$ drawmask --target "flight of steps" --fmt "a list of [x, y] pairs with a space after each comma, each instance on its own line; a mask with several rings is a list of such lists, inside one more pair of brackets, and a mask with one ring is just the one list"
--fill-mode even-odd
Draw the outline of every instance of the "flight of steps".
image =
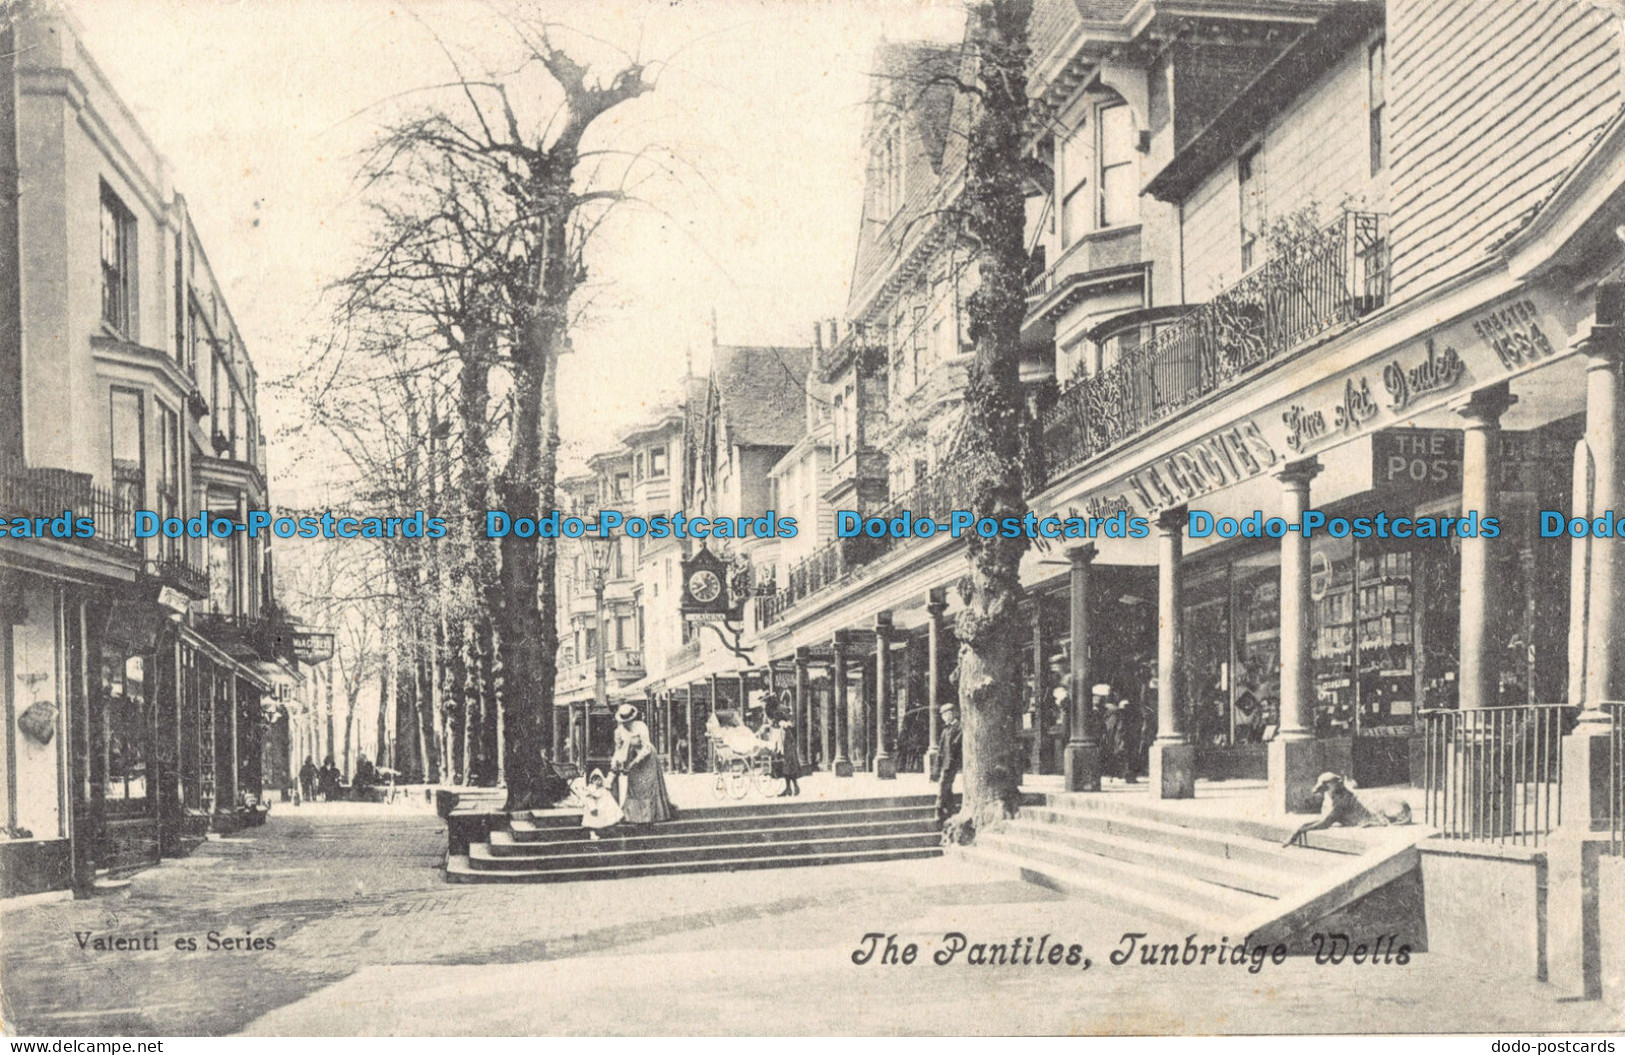
[[1281, 846], [1301, 821], [1255, 820], [1171, 809], [1136, 795], [1063, 793], [1045, 795], [1042, 805], [1027, 805], [1002, 831], [979, 833], [969, 856], [1060, 892], [1115, 908], [1145, 923], [1215, 934], [1247, 935], [1253, 941], [1282, 941], [1350, 906], [1416, 868], [1415, 842], [1425, 831], [1414, 827], [1364, 830], [1333, 829], [1309, 834], [1304, 845]]
[[593, 842], [580, 824], [579, 814], [556, 811], [514, 813], [491, 831], [487, 840], [469, 842], [466, 854], [448, 853], [445, 878], [453, 882], [557, 882], [697, 872], [879, 861], [936, 856], [942, 853], [933, 797], [921, 795], [851, 800], [785, 800], [752, 805], [684, 809], [671, 821], [644, 827], [621, 824]]

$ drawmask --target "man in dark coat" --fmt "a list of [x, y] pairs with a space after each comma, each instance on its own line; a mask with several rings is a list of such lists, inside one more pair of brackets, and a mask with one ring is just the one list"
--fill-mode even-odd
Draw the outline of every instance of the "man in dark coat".
[[938, 748], [941, 773], [936, 811], [939, 823], [956, 813], [952, 788], [955, 777], [959, 774], [963, 761], [963, 734], [957, 706], [948, 704], [941, 707], [942, 725]]
[[299, 772], [299, 783], [303, 801], [311, 802], [315, 799], [318, 770], [311, 758], [307, 756]]

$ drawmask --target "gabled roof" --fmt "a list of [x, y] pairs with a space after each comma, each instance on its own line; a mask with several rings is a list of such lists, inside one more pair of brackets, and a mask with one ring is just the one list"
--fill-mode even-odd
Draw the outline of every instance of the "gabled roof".
[[791, 447], [805, 433], [805, 386], [813, 358], [812, 349], [804, 347], [738, 346], [721, 345], [714, 349], [710, 375], [718, 393], [721, 414], [732, 445]]

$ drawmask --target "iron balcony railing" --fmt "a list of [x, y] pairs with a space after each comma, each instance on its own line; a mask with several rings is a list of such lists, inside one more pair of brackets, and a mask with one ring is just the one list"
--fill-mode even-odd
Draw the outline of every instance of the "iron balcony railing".
[[0, 462], [0, 517], [57, 518], [67, 511], [75, 520], [89, 517], [94, 523], [94, 538], [80, 538], [75, 531], [64, 541], [105, 547], [128, 554], [137, 553], [138, 545], [133, 532], [133, 509], [129, 502], [118, 497], [110, 490], [93, 485], [91, 475], [60, 469], [27, 467], [19, 461], [8, 459]]
[[1233, 286], [1158, 331], [1150, 340], [1128, 351], [1105, 368], [1066, 389], [1045, 415], [1042, 429], [1050, 479], [1130, 439], [1159, 422], [1236, 383], [1270, 363], [1286, 357], [1381, 307], [1388, 294], [1387, 250], [1382, 216], [1352, 211], [1294, 248], [1280, 251]]
[[[779, 620], [786, 611], [801, 600], [860, 572], [864, 567], [888, 553], [924, 541], [920, 536], [893, 537], [889, 534], [879, 538], [864, 535], [831, 541], [788, 569], [783, 586], [771, 595], [756, 599], [757, 626], [766, 627]], [[972, 482], [978, 477], [977, 469], [963, 458], [928, 475], [869, 517], [887, 522], [907, 511], [915, 521], [930, 519], [942, 525], [953, 511], [970, 508]]]
[[1537, 846], [1562, 823], [1562, 738], [1573, 726], [1578, 709], [1568, 705], [1521, 705], [1463, 710], [1431, 710], [1420, 713], [1423, 734], [1425, 818], [1443, 837], [1508, 845]]
[[165, 539], [165, 543], [172, 547], [161, 553], [153, 562], [153, 566], [160, 581], [182, 592], [195, 601], [207, 598], [210, 592], [210, 574], [206, 565], [195, 561], [190, 557], [182, 540]]
[[1609, 817], [1609, 853], [1618, 856], [1625, 856], [1625, 702], [1607, 702], [1602, 705], [1610, 718]]
[[[1150, 317], [1136, 330], [1145, 340], [1113, 343], [1114, 358], [1107, 367], [1069, 387], [1041, 418], [1043, 453], [1044, 478], [1035, 473], [1023, 485], [1029, 495], [1091, 458], [1239, 381], [1272, 361], [1278, 361], [1380, 307], [1387, 297], [1387, 253], [1381, 216], [1351, 212], [1266, 262], [1213, 300], [1171, 320]], [[866, 537], [833, 541], [789, 569], [781, 589], [756, 603], [757, 626], [770, 626], [801, 600], [857, 574], [878, 556], [919, 540]], [[888, 519], [904, 511], [941, 521], [952, 510], [969, 508], [968, 483], [977, 476], [961, 459], [940, 469], [872, 515]]]

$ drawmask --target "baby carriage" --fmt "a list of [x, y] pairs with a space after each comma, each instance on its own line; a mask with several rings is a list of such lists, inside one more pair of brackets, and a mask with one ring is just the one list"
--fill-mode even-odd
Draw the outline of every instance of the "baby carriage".
[[735, 710], [719, 710], [707, 718], [706, 727], [714, 775], [713, 794], [719, 799], [730, 797], [742, 800], [753, 788], [763, 797], [775, 797], [785, 790], [786, 784], [783, 774], [782, 731], [769, 725], [759, 735], [744, 724], [740, 712]]

